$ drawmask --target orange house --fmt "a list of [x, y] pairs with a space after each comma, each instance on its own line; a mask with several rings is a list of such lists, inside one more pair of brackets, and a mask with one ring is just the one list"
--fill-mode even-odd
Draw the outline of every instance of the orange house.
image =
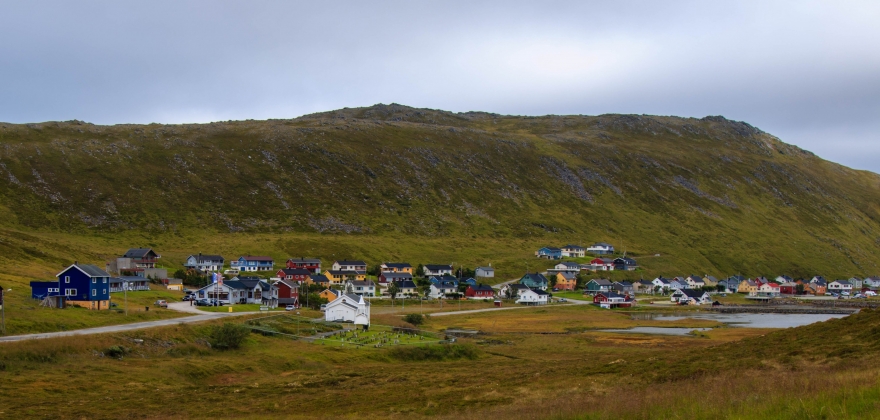
[[331, 302], [337, 298], [340, 292], [332, 289], [327, 288], [318, 295], [322, 298], [327, 299], [328, 303]]
[[576, 284], [577, 280], [576, 275], [569, 272], [559, 272], [556, 276], [556, 285], [553, 287], [559, 290], [567, 290], [574, 291]]

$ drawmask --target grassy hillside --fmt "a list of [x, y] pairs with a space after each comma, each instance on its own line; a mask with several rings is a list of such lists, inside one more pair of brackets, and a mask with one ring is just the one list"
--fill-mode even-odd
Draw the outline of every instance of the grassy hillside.
[[55, 266], [76, 255], [98, 261], [130, 245], [159, 245], [177, 258], [191, 252], [235, 252], [358, 258], [454, 261], [474, 265], [493, 260], [517, 264], [516, 273], [537, 245], [607, 241], [637, 257], [650, 275], [711, 274], [869, 275], [880, 272], [880, 178], [874, 173], [855, 171], [823, 160], [744, 123], [713, 117], [698, 119], [624, 115], [523, 117], [476, 113], [459, 114], [393, 105], [346, 109], [285, 120], [223, 122], [206, 124], [97, 126], [79, 121], [0, 125], [0, 256], [3, 265], [22, 259]]

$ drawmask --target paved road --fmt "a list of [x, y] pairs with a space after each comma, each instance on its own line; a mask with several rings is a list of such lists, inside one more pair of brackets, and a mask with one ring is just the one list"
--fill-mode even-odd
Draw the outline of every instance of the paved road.
[[12, 342], [33, 339], [42, 339], [67, 336], [85, 335], [96, 334], [121, 332], [142, 329], [174, 325], [182, 323], [194, 323], [228, 317], [259, 313], [255, 312], [215, 313], [201, 311], [193, 307], [189, 307], [187, 302], [177, 302], [169, 304], [169, 309], [178, 310], [182, 312], [193, 313], [197, 315], [180, 318], [169, 319], [99, 327], [67, 331], [9, 336], [4, 336], [0, 337], [0, 343], [5, 342]]

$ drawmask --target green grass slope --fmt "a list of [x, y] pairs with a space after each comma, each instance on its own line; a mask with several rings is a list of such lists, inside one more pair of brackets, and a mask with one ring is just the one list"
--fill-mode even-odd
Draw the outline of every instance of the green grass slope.
[[[672, 275], [708, 272], [712, 274], [868, 275], [880, 272], [880, 193], [877, 174], [853, 170], [828, 162], [744, 123], [711, 116], [702, 119], [627, 115], [521, 117], [479, 113], [452, 113], [390, 104], [346, 109], [285, 120], [221, 122], [208, 124], [99, 126], [75, 121], [20, 125], [0, 123], [0, 225], [6, 226], [0, 247], [11, 255], [57, 264], [64, 257], [17, 235], [33, 235], [44, 243], [48, 235], [62, 234], [85, 238], [81, 249], [112, 235], [169, 245], [177, 238], [209, 238], [212, 234], [263, 233], [283, 238], [245, 248], [270, 253], [298, 255], [309, 250], [287, 249], [283, 237], [310, 242], [330, 237], [328, 244], [357, 244], [360, 240], [397, 242], [405, 239], [408, 246], [388, 251], [407, 259], [435, 251], [446, 257], [456, 240], [472, 248], [484, 240], [510, 254], [528, 256], [536, 245], [607, 241], [624, 248], [652, 273]], [[459, 262], [476, 263], [476, 257], [452, 255]]]

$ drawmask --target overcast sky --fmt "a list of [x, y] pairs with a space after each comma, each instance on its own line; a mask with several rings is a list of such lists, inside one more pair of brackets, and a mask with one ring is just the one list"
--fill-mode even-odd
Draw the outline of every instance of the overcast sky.
[[319, 111], [391, 102], [459, 112], [473, 110], [522, 115], [627, 113], [691, 116], [721, 115], [750, 123], [782, 139], [853, 168], [880, 171], [880, 2], [857, 1], [725, 2], [689, 1], [599, 2], [577, 1], [490, 2], [246, 1], [0, 1], [0, 121], [16, 123], [76, 119], [102, 124], [203, 122], [233, 119], [288, 118]]

